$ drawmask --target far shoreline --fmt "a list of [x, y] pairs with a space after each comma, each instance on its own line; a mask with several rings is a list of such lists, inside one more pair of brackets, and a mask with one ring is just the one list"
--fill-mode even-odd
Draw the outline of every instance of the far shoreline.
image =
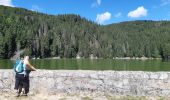
[[[106, 58], [100, 58], [96, 57], [92, 58], [86, 58], [82, 57], [78, 58], [66, 58], [54, 57], [51, 57], [47, 58], [37, 58], [41, 60], [42, 59], [57, 59], [55, 60], [60, 59], [77, 59], [77, 60], [81, 59], [79, 60], [84, 59], [95, 60], [99, 59], [103, 59], [116, 60], [161, 60], [164, 58], [157, 58], [149, 57], [151, 58], [145, 57], [120, 57]], [[32, 58], [32, 60], [38, 59], [36, 58]]]

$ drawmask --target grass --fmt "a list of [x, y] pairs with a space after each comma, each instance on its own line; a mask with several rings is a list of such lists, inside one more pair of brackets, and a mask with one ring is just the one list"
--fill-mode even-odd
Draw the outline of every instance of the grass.
[[80, 99], [85, 100], [94, 100], [92, 98], [88, 97], [83, 97]]

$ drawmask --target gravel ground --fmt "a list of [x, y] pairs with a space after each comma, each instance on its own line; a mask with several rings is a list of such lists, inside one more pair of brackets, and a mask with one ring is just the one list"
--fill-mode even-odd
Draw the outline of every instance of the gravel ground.
[[96, 96], [93, 94], [87, 95], [75, 94], [71, 94], [59, 93], [54, 95], [54, 94], [49, 95], [47, 94], [40, 94], [32, 95], [34, 94], [26, 96], [15, 97], [15, 94], [14, 93], [8, 94], [9, 93], [4, 93], [0, 95], [0, 100], [170, 100], [170, 97], [146, 97], [130, 96], [123, 96], [115, 95], [117, 96], [106, 95], [100, 96]]

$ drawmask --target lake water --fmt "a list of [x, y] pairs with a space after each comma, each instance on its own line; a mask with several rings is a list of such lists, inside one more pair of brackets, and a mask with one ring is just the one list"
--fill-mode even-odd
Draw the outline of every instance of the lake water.
[[[37, 68], [40, 69], [65, 70], [109, 70], [134, 71], [170, 71], [170, 62], [162, 62], [162, 60], [126, 60], [122, 60], [104, 59], [98, 59], [94, 60], [88, 59], [52, 59], [41, 59], [39, 60], [31, 60], [31, 64]], [[9, 60], [0, 60], [0, 69], [12, 69], [15, 61]]]

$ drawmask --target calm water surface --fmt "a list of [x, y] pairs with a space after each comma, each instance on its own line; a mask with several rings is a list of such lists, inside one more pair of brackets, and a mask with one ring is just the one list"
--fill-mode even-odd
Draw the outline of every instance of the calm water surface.
[[[55, 70], [53, 69], [62, 70], [98, 70], [114, 70], [131, 71], [170, 71], [170, 62], [162, 62], [162, 60], [144, 60], [146, 61], [138, 60], [122, 60], [104, 59], [91, 60], [89, 59], [53, 59], [42, 59], [40, 60], [31, 60], [32, 65], [39, 69], [50, 69]], [[0, 69], [9, 69], [13, 68], [14, 62], [16, 61], [8, 60], [0, 60]]]

